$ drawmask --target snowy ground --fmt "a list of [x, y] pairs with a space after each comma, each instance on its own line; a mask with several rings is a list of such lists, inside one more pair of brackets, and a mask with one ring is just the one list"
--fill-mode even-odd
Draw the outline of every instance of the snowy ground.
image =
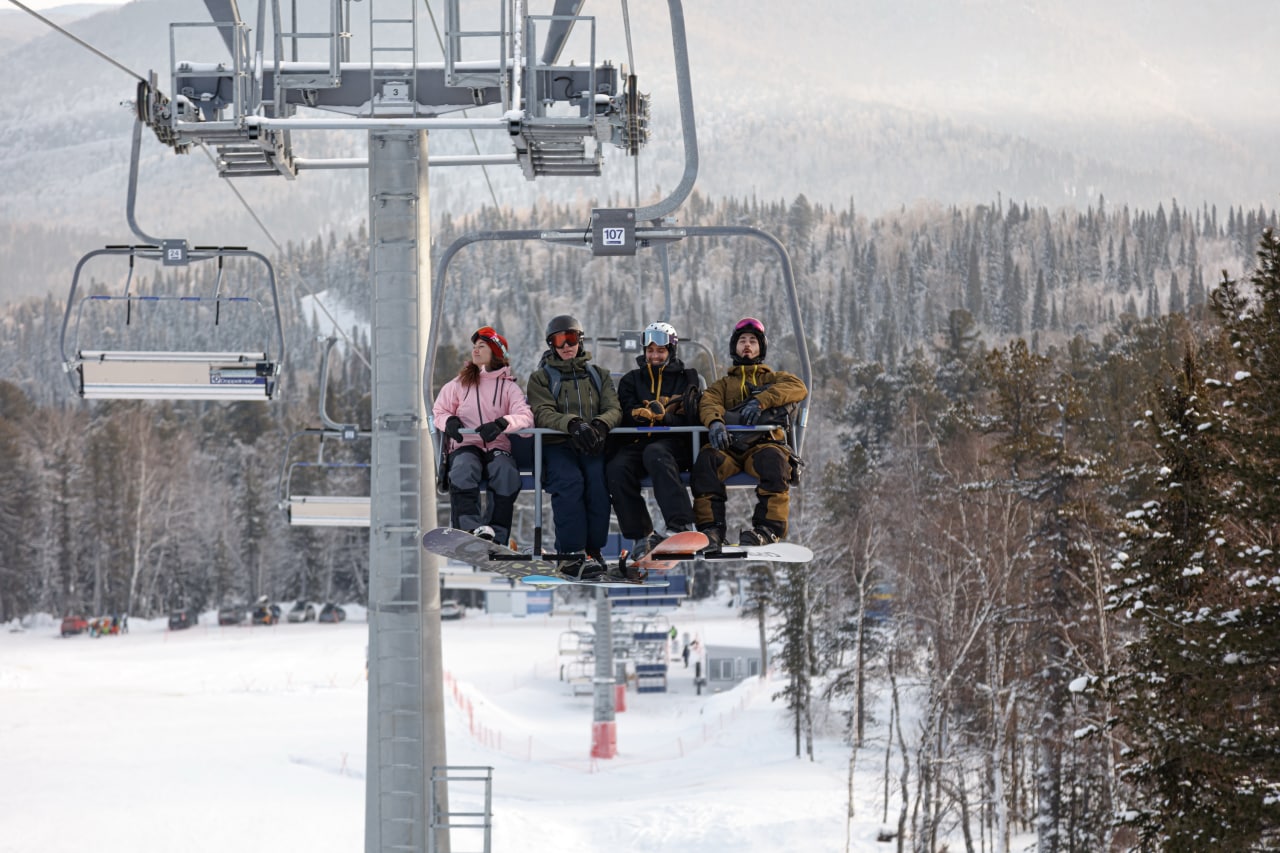
[[[0, 851], [8, 853], [82, 853], [86, 849], [143, 853], [306, 850], [310, 853], [349, 853], [363, 849], [366, 690], [364, 670], [367, 624], [356, 607], [345, 624], [218, 628], [213, 612], [188, 631], [169, 632], [162, 621], [132, 620], [128, 636], [59, 638], [57, 624], [46, 619], [20, 633], [0, 632]], [[769, 699], [782, 683], [753, 680], [725, 693], [696, 695], [692, 671], [676, 660], [668, 694], [626, 694], [626, 710], [617, 716], [618, 757], [606, 761], [590, 759], [592, 699], [574, 695], [560, 677], [557, 637], [571, 625], [568, 616], [494, 617], [472, 609], [464, 620], [443, 623], [449, 764], [493, 767], [493, 850], [527, 853], [597, 851], [835, 851], [844, 850], [848, 752], [835, 737], [818, 741], [815, 762], [795, 758], [795, 739], [778, 704]], [[719, 602], [672, 612], [671, 624], [706, 643], [751, 646], [756, 628]], [[851, 851], [879, 851], [882, 779], [868, 760], [865, 777], [858, 776]], [[454, 853], [482, 850], [479, 833], [456, 830]], [[468, 806], [467, 786], [452, 787], [452, 808]]]

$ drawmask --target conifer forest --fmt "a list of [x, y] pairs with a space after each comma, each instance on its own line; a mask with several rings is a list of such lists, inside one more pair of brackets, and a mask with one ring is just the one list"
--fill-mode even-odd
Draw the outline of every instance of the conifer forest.
[[[1004, 198], [966, 209], [927, 203], [876, 216], [796, 199], [710, 199], [694, 193], [680, 214], [680, 225], [747, 225], [776, 236], [790, 252], [804, 337], [797, 337], [775, 253], [752, 239], [692, 238], [621, 260], [539, 242], [483, 241], [458, 252], [434, 298], [439, 334], [431, 388], [457, 373], [477, 327], [491, 323], [506, 335], [522, 382], [537, 365], [547, 318], [571, 312], [602, 339], [667, 318], [681, 333], [681, 357], [710, 381], [727, 367], [731, 325], [748, 314], [765, 320], [770, 366], [797, 372], [802, 342], [813, 366], [802, 481], [793, 493], [790, 539], [814, 548], [814, 562], [749, 569], [744, 618], [758, 618], [787, 682], [783, 695], [799, 761], [813, 756], [815, 734], [843, 734], [851, 764], [872, 761], [904, 796], [901, 813], [882, 816], [917, 853], [961, 836], [968, 851], [1009, 851], [1011, 836], [1034, 831], [1040, 853], [1112, 850], [1280, 850], [1280, 286], [1277, 212], [1168, 202], [1142, 211], [1099, 198], [1082, 210], [1051, 210]], [[175, 607], [270, 599], [363, 600], [367, 578], [367, 529], [291, 527], [279, 505], [284, 488], [367, 494], [366, 468], [292, 468], [295, 460], [367, 461], [367, 447], [294, 434], [321, 425], [318, 411], [368, 430], [368, 236], [362, 229], [289, 245], [274, 256], [287, 350], [279, 395], [270, 403], [80, 401], [58, 355], [67, 301], [61, 293], [0, 307], [0, 620], [67, 611], [155, 616]], [[156, 348], [190, 347], [232, 332], [141, 308], [129, 319], [88, 302], [68, 315], [81, 341], [138, 334]], [[469, 232], [581, 226], [585, 206], [435, 216], [433, 255]], [[216, 286], [208, 275], [179, 269], [133, 280], [137, 293], [201, 294]], [[87, 293], [118, 293], [126, 271], [102, 267], [83, 286]], [[322, 392], [319, 367], [334, 321], [340, 329]], [[595, 358], [615, 371], [632, 367], [602, 343]], [[709, 562], [694, 586], [704, 594], [722, 579]], [[265, 284], [246, 271], [234, 286], [259, 293]], [[518, 517], [517, 542], [531, 542], [528, 511]]]

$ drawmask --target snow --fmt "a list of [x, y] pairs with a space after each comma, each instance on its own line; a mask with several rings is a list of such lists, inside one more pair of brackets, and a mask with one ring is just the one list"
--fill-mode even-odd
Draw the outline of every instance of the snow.
[[359, 319], [357, 313], [332, 297], [328, 290], [317, 293], [303, 295], [300, 300], [300, 311], [307, 321], [316, 325], [322, 336], [344, 336], [357, 326], [368, 332], [368, 322]]
[[[131, 619], [126, 636], [60, 638], [57, 623], [46, 617], [25, 630], [0, 632], [0, 853], [116, 850], [140, 853], [306, 850], [310, 853], [350, 853], [364, 848], [367, 626], [362, 609], [352, 606], [346, 623], [219, 627], [211, 611], [192, 630], [168, 631], [164, 620]], [[544, 615], [521, 618], [470, 611], [465, 619], [442, 623], [448, 764], [493, 767], [493, 850], [559, 853], [680, 850], [704, 853], [844, 849], [848, 751], [835, 731], [822, 733], [815, 745], [816, 762], [795, 757], [795, 739], [781, 706], [770, 698], [784, 682], [753, 679], [723, 693], [696, 694], [691, 668], [675, 659], [667, 694], [626, 693], [626, 710], [617, 714], [617, 758], [591, 760], [592, 698], [574, 695], [559, 677], [558, 636], [583, 617]], [[720, 601], [686, 604], [668, 617], [679, 632], [715, 645], [754, 646], [757, 627]], [[860, 755], [850, 851], [878, 851], [884, 804], [878, 759]], [[479, 807], [481, 788], [454, 783], [449, 790], [452, 808]], [[454, 830], [454, 850], [482, 850], [479, 831]]]

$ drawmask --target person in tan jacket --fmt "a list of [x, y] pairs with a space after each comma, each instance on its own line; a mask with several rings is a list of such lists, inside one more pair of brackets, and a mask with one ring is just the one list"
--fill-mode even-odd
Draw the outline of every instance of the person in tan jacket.
[[767, 352], [767, 338], [762, 321], [749, 317], [737, 322], [729, 340], [733, 365], [726, 376], [711, 384], [702, 395], [699, 413], [702, 424], [708, 428], [710, 447], [703, 448], [695, 461], [691, 476], [695, 521], [699, 531], [707, 535], [713, 550], [726, 543], [725, 479], [744, 471], [757, 479], [757, 500], [750, 527], [740, 531], [738, 545], [764, 545], [784, 539], [788, 531], [789, 491], [793, 461], [783, 427], [767, 431], [728, 431], [726, 423], [749, 426], [770, 422], [770, 411], [803, 401], [809, 392], [801, 379], [790, 373], [772, 370], [764, 362]]

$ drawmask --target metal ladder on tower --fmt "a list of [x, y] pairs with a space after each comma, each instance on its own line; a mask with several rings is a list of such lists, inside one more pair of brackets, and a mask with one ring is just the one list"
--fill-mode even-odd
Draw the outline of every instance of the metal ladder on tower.
[[415, 116], [419, 113], [416, 92], [417, 70], [417, 26], [418, 8], [416, 0], [368, 0], [369, 11], [370, 75], [370, 116]]
[[371, 259], [374, 363], [369, 606], [370, 631], [369, 738], [369, 778], [378, 780], [366, 794], [366, 849], [383, 853], [421, 853], [425, 849], [427, 780], [432, 768], [446, 765], [442, 733], [426, 724], [444, 718], [439, 656], [423, 652], [439, 646], [439, 620], [425, 617], [428, 605], [438, 606], [438, 576], [424, 564], [418, 534], [424, 509], [434, 517], [434, 493], [420, 494], [423, 464], [421, 369], [418, 331], [422, 325], [418, 270], [425, 233], [425, 133], [407, 130], [382, 130], [370, 132]]
[[[471, 29], [464, 22], [459, 0], [446, 0], [444, 13], [445, 23], [444, 39], [446, 43], [445, 62], [446, 85], [453, 87], [467, 87], [479, 89], [496, 85], [500, 90], [503, 111], [509, 110], [512, 105], [508, 74], [505, 68], [506, 63], [510, 58], [514, 40], [518, 35], [514, 24], [509, 26], [507, 18], [508, 2], [498, 2], [498, 28]], [[498, 63], [492, 71], [481, 71], [464, 67], [464, 45], [468, 41], [496, 42], [498, 49]], [[473, 4], [468, 10], [470, 18], [476, 16]]]

